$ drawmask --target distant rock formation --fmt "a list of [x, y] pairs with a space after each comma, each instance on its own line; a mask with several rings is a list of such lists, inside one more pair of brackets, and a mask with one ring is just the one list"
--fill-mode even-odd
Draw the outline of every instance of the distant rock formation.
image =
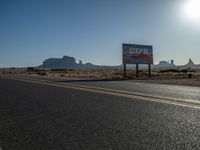
[[[80, 59], [78, 63], [77, 63], [75, 58], [73, 57], [68, 56], [64, 56], [61, 58], [50, 58], [45, 60], [42, 65], [41, 65], [35, 68], [40, 69], [71, 69], [75, 70], [86, 69], [118, 69], [122, 68], [122, 65], [114, 66], [103, 66], [95, 65], [91, 63], [86, 63], [84, 64]], [[195, 68], [199, 68], [200, 70], [200, 65], [196, 65], [192, 60], [193, 59], [189, 59], [189, 62], [185, 65], [180, 66], [176, 66], [173, 59], [169, 61], [165, 61], [165, 60], [158, 62], [160, 63], [156, 65], [152, 65], [152, 68], [155, 69], [180, 69]], [[145, 69], [149, 66], [145, 65], [140, 65], [141, 70], [142, 69]], [[135, 65], [127, 65], [127, 69], [134, 68]]]
[[176, 67], [175, 63], [174, 65], [174, 60], [173, 59], [169, 61], [171, 62], [167, 61], [163, 60], [164, 61], [160, 61], [158, 65], [153, 65], [153, 68], [159, 69], [163, 68], [161, 69], [175, 69]]
[[185, 65], [183, 66], [188, 67], [195, 67], [196, 66], [192, 60], [191, 58], [190, 58], [188, 63]]
[[161, 61], [160, 60], [159, 65], [169, 65], [169, 61]]
[[191, 57], [188, 61], [188, 63], [182, 66], [179, 67], [181, 68], [185, 68], [183, 69], [192, 68], [200, 68], [200, 65], [196, 65], [192, 60]]
[[173, 58], [170, 62], [171, 67], [172, 66], [175, 66]]
[[62, 57], [64, 58], [50, 58], [44, 61], [42, 65], [43, 68], [74, 68], [76, 65], [77, 67], [77, 65], [76, 61], [74, 57], [64, 56]]
[[42, 69], [72, 69], [76, 70], [83, 69], [103, 69], [112, 68], [116, 68], [116, 66], [103, 66], [95, 65], [91, 63], [87, 63], [83, 64], [81, 60], [79, 60], [79, 63], [77, 63], [75, 58], [73, 57], [68, 56], [64, 56], [61, 58], [50, 58], [45, 60], [42, 65], [37, 68]]
[[160, 69], [185, 69], [192, 68], [190, 69], [200, 68], [200, 65], [196, 65], [192, 60], [191, 58], [190, 58], [187, 64], [180, 66], [176, 66], [174, 62], [174, 60], [171, 60], [169, 64], [169, 61], [159, 61], [161, 62], [157, 65], [153, 65], [153, 68]]

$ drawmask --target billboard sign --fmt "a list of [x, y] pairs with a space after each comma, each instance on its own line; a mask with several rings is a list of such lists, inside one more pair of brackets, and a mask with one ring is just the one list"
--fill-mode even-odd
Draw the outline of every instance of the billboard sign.
[[123, 51], [122, 49], [123, 53], [123, 64], [153, 64], [153, 47], [149, 45], [144, 45], [128, 44], [123, 44]]

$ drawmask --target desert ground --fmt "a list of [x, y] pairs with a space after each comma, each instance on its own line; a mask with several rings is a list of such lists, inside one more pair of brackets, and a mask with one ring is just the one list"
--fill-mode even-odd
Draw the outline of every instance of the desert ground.
[[136, 78], [135, 73], [136, 75], [136, 71], [133, 69], [128, 69], [127, 72], [127, 76], [125, 79], [123, 76], [123, 70], [121, 69], [116, 69], [86, 70], [56, 70], [32, 70], [11, 68], [6, 68], [8, 69], [0, 69], [0, 74], [24, 74], [36, 76], [46, 76], [53, 77], [74, 78], [92, 78], [99, 79], [120, 80], [130, 80], [134, 82], [134, 81], [165, 84], [183, 85], [196, 86], [200, 87], [200, 69], [184, 69], [180, 70], [174, 69], [166, 69], [160, 70], [156, 69], [152, 69], [151, 77], [148, 77], [148, 70], [140, 70], [139, 73], [139, 77]]

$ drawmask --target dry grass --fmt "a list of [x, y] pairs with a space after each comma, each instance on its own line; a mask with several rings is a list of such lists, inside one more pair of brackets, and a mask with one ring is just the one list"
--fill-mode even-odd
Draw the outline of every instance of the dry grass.
[[[136, 79], [136, 71], [134, 70], [129, 70], [131, 69], [127, 70], [127, 79], [146, 80], [167, 80], [186, 79], [190, 79], [188, 78], [196, 79], [200, 79], [200, 70], [194, 71], [195, 70], [183, 71], [172, 71], [168, 70], [164, 71], [157, 70], [153, 70], [150, 79], [148, 76], [148, 71], [146, 70], [140, 70], [138, 79], [137, 77]], [[105, 70], [88, 70], [70, 71], [44, 71], [37, 73], [40, 75], [51, 76], [62, 77], [66, 77], [85, 78], [96, 78], [103, 79], [101, 78], [108, 79], [123, 79], [123, 70], [118, 69], [108, 70], [103, 69]]]
[[[179, 85], [184, 85], [195, 86], [200, 87], [200, 70], [154, 70], [152, 71], [152, 75], [149, 79], [148, 75], [148, 71], [146, 70], [140, 70], [138, 79], [135, 76], [135, 70], [133, 70], [129, 69], [128, 71], [127, 69], [127, 78], [125, 79], [130, 79], [134, 81], [154, 83], [170, 84]], [[76, 71], [72, 70], [54, 71], [36, 71], [16, 70], [0, 70], [0, 73], [5, 74], [29, 74], [39, 76], [50, 76], [55, 77], [76, 78], [90, 78], [105, 79], [122, 80], [123, 78], [123, 70], [119, 69], [107, 70], [108, 69], [103, 69], [101, 70], [82, 70]]]
[[80, 70], [78, 71], [47, 71], [47, 75], [50, 76], [68, 77], [83, 78], [106, 78], [110, 79], [117, 78], [122, 78], [123, 75], [122, 74], [121, 70]]
[[[121, 69], [112, 69], [92, 70], [76, 70], [78, 71], [72, 70], [50, 71], [35, 71], [19, 70], [15, 70], [11, 69], [13, 70], [6, 70], [0, 71], [1, 73], [6, 74], [33, 74], [41, 76], [47, 76], [62, 77], [66, 77], [85, 78], [98, 78], [103, 79], [101, 78], [112, 79], [122, 79], [123, 77], [123, 70]], [[148, 74], [148, 70], [140, 70], [139, 72], [139, 76], [137, 79], [142, 80], [148, 80], [146, 79], [154, 80], [158, 80], [183, 79], [187, 79], [191, 77], [193, 79], [200, 79], [200, 70], [190, 70], [192, 69], [178, 70], [169, 69], [167, 70], [152, 70], [152, 75], [149, 79]], [[127, 72], [127, 79], [136, 79], [136, 78], [135, 75], [136, 73], [134, 69], [128, 69]]]

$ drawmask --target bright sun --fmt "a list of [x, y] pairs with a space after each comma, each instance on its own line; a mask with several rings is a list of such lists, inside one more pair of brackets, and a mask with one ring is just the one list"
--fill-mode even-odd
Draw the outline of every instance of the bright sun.
[[184, 9], [186, 17], [194, 21], [196, 21], [200, 22], [200, 0], [188, 0], [188, 1], [185, 6]]

